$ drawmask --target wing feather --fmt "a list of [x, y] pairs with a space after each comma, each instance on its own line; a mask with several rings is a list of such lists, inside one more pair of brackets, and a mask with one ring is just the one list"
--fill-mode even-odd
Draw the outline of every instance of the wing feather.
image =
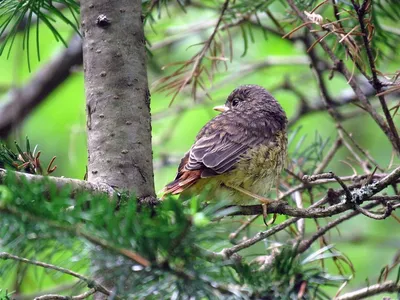
[[190, 170], [197, 170], [202, 169], [201, 177], [203, 178], [222, 174], [233, 170], [237, 161], [251, 148], [264, 142], [266, 137], [259, 131], [250, 131], [242, 129], [244, 127], [236, 126], [239, 132], [230, 135], [231, 130], [230, 130], [233, 124], [226, 124], [225, 122], [224, 126], [215, 126], [213, 130], [208, 130], [207, 134], [199, 138], [192, 147], [189, 152], [189, 157], [185, 169]]

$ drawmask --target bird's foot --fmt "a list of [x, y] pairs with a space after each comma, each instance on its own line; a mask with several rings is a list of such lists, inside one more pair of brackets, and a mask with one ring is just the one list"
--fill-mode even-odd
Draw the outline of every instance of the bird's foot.
[[271, 225], [275, 222], [277, 215], [278, 214], [274, 213], [272, 218], [270, 220], [266, 220], [268, 219], [268, 210], [267, 203], [262, 203], [263, 217], [263, 221], [264, 223], [267, 227]]

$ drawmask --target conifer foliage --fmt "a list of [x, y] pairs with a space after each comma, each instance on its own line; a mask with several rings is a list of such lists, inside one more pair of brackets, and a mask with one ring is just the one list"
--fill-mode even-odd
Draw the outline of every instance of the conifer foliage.
[[[400, 37], [397, 25], [400, 21], [400, 6], [397, 0], [335, 0], [329, 1], [279, 0], [170, 1], [142, 1], [143, 26], [150, 29], [169, 15], [170, 9], [186, 13], [193, 9], [214, 14], [216, 19], [197, 28], [190, 28], [182, 36], [166, 38], [160, 44], [169, 45], [200, 31], [204, 39], [190, 56], [162, 67], [167, 71], [153, 83], [151, 91], [168, 95], [172, 110], [153, 114], [154, 121], [173, 115], [181, 116], [195, 106], [205, 104], [210, 90], [229, 81], [232, 77], [218, 78], [220, 72], [236, 57], [237, 42], [241, 42], [243, 58], [257, 41], [254, 37], [254, 30], [261, 30], [267, 39], [272, 36], [286, 39], [303, 56], [290, 58], [294, 64], [309, 66], [311, 79], [318, 89], [318, 99], [314, 101], [288, 77], [274, 89], [295, 95], [298, 102], [289, 117], [289, 162], [277, 188], [270, 196], [276, 200], [268, 206], [268, 214], [274, 221], [266, 227], [258, 218], [263, 212], [262, 205], [230, 206], [229, 201], [206, 203], [201, 194], [183, 202], [171, 196], [161, 201], [152, 197], [135, 197], [135, 191], [126, 191], [106, 183], [47, 176], [56, 171], [55, 156], [43, 163], [40, 151], [26, 138], [25, 142], [12, 145], [6, 140], [0, 144], [0, 299], [73, 299], [252, 299], [360, 299], [384, 293], [400, 297], [400, 256], [398, 251], [391, 264], [381, 266], [380, 272], [360, 275], [374, 280], [356, 290], [342, 292], [358, 273], [351, 260], [331, 240], [330, 234], [341, 224], [356, 220], [358, 225], [367, 219], [376, 222], [394, 221], [399, 232], [400, 195], [398, 191], [400, 140], [396, 124], [400, 86], [398, 79], [400, 71], [391, 69], [390, 61], [399, 62], [397, 47]], [[20, 36], [31, 69], [32, 40], [36, 46], [35, 53], [40, 61], [40, 28], [45, 25], [57, 40], [68, 46], [60, 31], [60, 25], [73, 29], [76, 38], [88, 38], [79, 28], [79, 14], [97, 6], [72, 0], [0, 0], [0, 55], [7, 55], [16, 49], [15, 37]], [[373, 157], [354, 135], [346, 122], [366, 115], [386, 141], [385, 147], [393, 156], [388, 166], [383, 166], [379, 157]], [[313, 138], [301, 136], [299, 122], [315, 113], [325, 113], [337, 129], [328, 140], [317, 133]], [[45, 288], [34, 295], [25, 295], [13, 287], [23, 282], [30, 272], [45, 285], [50, 279], [62, 288], [54, 292]], [[275, 65], [286, 64], [287, 60], [267, 59], [245, 66], [240, 76]], [[343, 148], [347, 153], [345, 164], [353, 173], [341, 176], [329, 171], [328, 167], [342, 162], [338, 154]], [[157, 68], [157, 57], [151, 60], [158, 46], [143, 36], [141, 47], [146, 47], [151, 68]], [[351, 92], [344, 95], [328, 89], [330, 80], [336, 79]], [[104, 30], [116, 20], [100, 14], [93, 22]], [[156, 157], [154, 169], [176, 163], [176, 157]], [[190, 104], [177, 102], [182, 93], [199, 101]], [[109, 78], [116, 69], [111, 65], [109, 70], [103, 70], [97, 78]], [[155, 145], [166, 145], [174, 125]], [[78, 61], [72, 58], [65, 80]], [[87, 102], [88, 116], [97, 110]], [[135, 85], [134, 80], [124, 86], [131, 92]], [[82, 50], [65, 55], [82, 57]], [[117, 154], [125, 155], [134, 149], [124, 149]], [[0, 119], [0, 133], [7, 131]], [[147, 90], [145, 101], [149, 107], [150, 96]], [[135, 126], [135, 121], [126, 121], [125, 126]], [[44, 99], [52, 91], [46, 91], [40, 97]], [[89, 118], [87, 132], [93, 130]], [[142, 76], [147, 71], [143, 63]]]

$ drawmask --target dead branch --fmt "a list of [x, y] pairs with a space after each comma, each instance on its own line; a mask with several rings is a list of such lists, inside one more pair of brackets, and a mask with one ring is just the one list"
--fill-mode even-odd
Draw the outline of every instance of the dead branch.
[[396, 138], [393, 134], [388, 125], [382, 117], [377, 112], [373, 107], [370, 102], [366, 96], [362, 91], [359, 85], [351, 72], [349, 72], [347, 68], [342, 61], [338, 59], [332, 50], [325, 41], [321, 39], [320, 35], [317, 32], [313, 31], [312, 22], [310, 22], [306, 16], [296, 5], [293, 0], [287, 0], [289, 5], [297, 15], [304, 23], [303, 24], [309, 29], [312, 36], [317, 40], [334, 64], [336, 70], [344, 76], [365, 109], [379, 126], [385, 134], [396, 150], [397, 154], [400, 154], [400, 149], [396, 140]]
[[9, 100], [0, 108], [0, 138], [6, 138], [12, 129], [19, 125], [29, 113], [39, 105], [43, 100], [66, 80], [73, 73], [73, 67], [82, 64], [82, 42], [80, 36], [76, 35], [71, 40], [68, 47], [60, 53], [55, 56], [49, 63], [41, 68], [26, 85], [20, 88], [10, 91], [6, 97]]
[[[365, 15], [368, 14], [372, 6], [367, 4], [370, 2], [365, 0], [361, 6], [357, 4], [354, 0], [351, 0], [353, 6], [357, 14], [362, 34], [363, 41], [367, 55], [371, 73], [372, 75], [372, 84], [378, 94], [382, 93], [382, 84], [378, 78], [376, 65], [374, 56], [373, 56], [371, 44], [369, 38], [370, 35], [365, 24]], [[397, 149], [400, 149], [400, 138], [390, 112], [387, 106], [386, 101], [384, 95], [378, 95], [379, 100], [384, 114], [387, 122], [391, 131], [394, 141], [397, 145]], [[369, 7], [367, 10], [367, 5]]]
[[94, 288], [91, 288], [91, 289], [79, 295], [73, 296], [65, 296], [53, 294], [47, 294], [40, 296], [34, 298], [34, 300], [78, 300], [85, 299], [96, 293], [98, 291]]
[[[306, 251], [319, 237], [324, 236], [326, 232], [335, 227], [341, 223], [361, 213], [358, 211], [353, 211], [351, 212], [346, 214], [329, 223], [325, 226], [318, 229], [309, 239], [301, 241], [299, 246], [298, 249], [298, 253], [302, 253]], [[380, 201], [375, 201], [368, 204], [364, 207], [365, 210], [370, 209], [380, 204]]]
[[50, 264], [38, 261], [36, 261], [24, 258], [4, 252], [0, 252], [0, 259], [5, 260], [9, 259], [29, 264], [44, 268], [53, 270], [75, 277], [84, 282], [89, 286], [98, 291], [108, 296], [112, 295], [118, 299], [120, 298], [102, 285], [98, 283], [94, 280], [68, 269], [57, 266]]
[[[376, 194], [385, 188], [393, 182], [400, 178], [400, 167], [398, 167], [389, 174], [380, 180], [375, 183], [365, 185], [360, 188], [352, 190], [352, 196], [351, 203], [361, 203], [370, 197]], [[247, 248], [268, 237], [284, 229], [290, 225], [298, 221], [300, 217], [293, 217], [285, 221], [280, 224], [276, 225], [270, 229], [257, 233], [254, 237], [247, 239], [247, 240], [232, 247], [223, 249], [219, 254], [224, 256], [229, 257], [233, 254], [243, 249]], [[325, 204], [330, 200], [328, 195], [327, 195], [321, 199], [310, 206], [308, 210], [317, 208]], [[334, 205], [326, 209], [331, 209], [335, 210], [338, 206]], [[347, 200], [344, 205], [351, 205]], [[270, 210], [270, 206], [269, 204], [268, 210]], [[298, 209], [297, 207], [292, 209]]]
[[362, 299], [375, 295], [383, 293], [391, 293], [400, 292], [400, 284], [392, 281], [385, 281], [387, 282], [380, 283], [352, 292], [347, 293], [341, 296], [334, 298], [336, 300], [351, 300]]

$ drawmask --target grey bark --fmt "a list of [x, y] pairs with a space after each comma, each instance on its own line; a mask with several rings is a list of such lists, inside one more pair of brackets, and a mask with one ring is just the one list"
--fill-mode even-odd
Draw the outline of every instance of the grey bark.
[[88, 180], [95, 183], [104, 182], [111, 186], [135, 192], [138, 198], [151, 197], [155, 195], [154, 186], [152, 160], [150, 106], [150, 97], [147, 80], [145, 44], [141, 11], [141, 0], [91, 0], [81, 2], [81, 9], [83, 44], [83, 52], [86, 96], [88, 144]]
[[[94, 183], [104, 182], [113, 187], [134, 192], [139, 199], [151, 198], [155, 196], [154, 187], [152, 157], [150, 105], [150, 97], [147, 80], [145, 43], [142, 20], [141, 0], [90, 0], [81, 2], [81, 10], [83, 45], [83, 59], [85, 82], [88, 144], [88, 181]], [[105, 278], [103, 274], [98, 274], [98, 280], [111, 289], [116, 285], [111, 278]], [[106, 296], [96, 293], [94, 299], [106, 299]], [[97, 252], [93, 255], [101, 255]]]
[[67, 185], [70, 189], [70, 195], [73, 199], [77, 194], [84, 192], [89, 192], [93, 193], [106, 194], [111, 198], [115, 197], [116, 195], [115, 191], [109, 186], [107, 184], [101, 183], [96, 184], [83, 180], [69, 178], [48, 176], [34, 175], [26, 173], [10, 171], [0, 168], [0, 184], [4, 184], [6, 176], [11, 172], [18, 180], [22, 180], [30, 182], [43, 183], [44, 180], [48, 180], [51, 184], [56, 186], [58, 190], [66, 189]]

